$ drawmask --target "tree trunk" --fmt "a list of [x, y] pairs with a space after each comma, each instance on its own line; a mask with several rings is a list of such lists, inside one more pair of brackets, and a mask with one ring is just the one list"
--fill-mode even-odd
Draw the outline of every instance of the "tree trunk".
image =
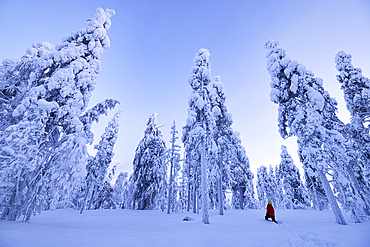
[[312, 180], [311, 178], [310, 180], [311, 182], [314, 195], [314, 201], [315, 199], [314, 205], [314, 209], [318, 210], [317, 209], [318, 206], [319, 211], [323, 211], [323, 209], [319, 199], [318, 196], [317, 190], [315, 185], [313, 181]]
[[243, 197], [242, 189], [241, 188], [240, 183], [238, 183], [239, 197], [239, 199], [240, 209], [244, 209], [244, 205], [242, 204], [244, 204]]
[[91, 196], [87, 210], [90, 210], [91, 209], [91, 205], [94, 197], [95, 191], [95, 185], [92, 186], [93, 188]]
[[19, 192], [20, 188], [21, 178], [23, 176], [23, 172], [24, 168], [20, 170], [16, 176], [17, 180], [15, 186], [13, 194], [9, 203], [7, 207], [7, 209], [5, 209], [6, 213], [6, 219], [11, 221], [15, 221], [17, 218], [20, 210], [20, 206], [18, 202], [17, 202], [19, 199]]
[[196, 195], [197, 197], [197, 204], [196, 211], [198, 212], [196, 212], [198, 215], [201, 207], [201, 201], [200, 192], [198, 188]]
[[346, 223], [341, 211], [339, 207], [335, 197], [330, 187], [330, 185], [323, 171], [323, 170], [320, 169], [319, 172], [321, 180], [322, 183], [327, 197], [329, 201], [331, 207], [333, 211], [337, 223], [342, 225], [346, 225]]
[[220, 176], [217, 183], [218, 183], [218, 192], [219, 208], [219, 214], [222, 215], [223, 215], [223, 201], [222, 186], [222, 181], [221, 174]]
[[[353, 160], [351, 160], [347, 167], [347, 169], [349, 173], [350, 178], [352, 181], [354, 188], [358, 194], [359, 194], [365, 205], [364, 206], [364, 212], [368, 215], [370, 215], [370, 212], [369, 199], [367, 199], [366, 192], [363, 191], [360, 186], [358, 181], [354, 173], [352, 163], [357, 161]], [[363, 192], [365, 195], [364, 197]]]
[[190, 204], [191, 192], [190, 188], [191, 190], [190, 179], [189, 177], [188, 184], [188, 196], [187, 194], [188, 198], [187, 211], [191, 210], [190, 209]]
[[[36, 190], [36, 191], [33, 192], [33, 196], [31, 196], [31, 200], [28, 202], [28, 206], [26, 210], [26, 212], [24, 216], [24, 222], [29, 222], [30, 219], [32, 215], [33, 211], [33, 207], [36, 203], [36, 199], [39, 194], [40, 194], [41, 186], [38, 186]], [[31, 188], [34, 190], [36, 189]], [[36, 185], [37, 184], [33, 185], [36, 186]]]
[[144, 199], [145, 195], [146, 185], [146, 181], [144, 177], [143, 184], [141, 192], [141, 195], [140, 202], [138, 202], [139, 204], [139, 210], [144, 210], [145, 206], [145, 197]]
[[209, 224], [208, 204], [208, 197], [207, 178], [207, 174], [205, 158], [205, 152], [204, 137], [202, 137], [201, 144], [201, 166], [202, 170], [201, 174], [202, 174], [201, 180], [202, 186], [201, 185], [202, 193], [202, 222], [205, 224]]
[[144, 210], [145, 206], [145, 203], [144, 196], [141, 197], [140, 206], [140, 210]]
[[168, 195], [168, 205], [167, 214], [170, 214], [170, 206], [172, 188], [172, 175], [173, 163], [173, 159], [171, 159], [170, 172], [169, 184]]
[[84, 200], [83, 200], [80, 212], [81, 215], [83, 212], [83, 210], [85, 206], [88, 195], [90, 190], [88, 186], [87, 186], [86, 190], [86, 194]]
[[12, 214], [11, 208], [15, 200], [16, 196], [16, 189], [13, 189], [13, 191], [9, 192], [8, 197], [9, 197], [9, 201], [8, 202], [3, 209], [3, 213], [2, 214], [1, 219], [6, 219], [11, 221], [15, 221], [16, 219], [16, 217], [14, 217], [14, 213]]
[[193, 213], [196, 213], [197, 197], [197, 190], [195, 184], [193, 187]]

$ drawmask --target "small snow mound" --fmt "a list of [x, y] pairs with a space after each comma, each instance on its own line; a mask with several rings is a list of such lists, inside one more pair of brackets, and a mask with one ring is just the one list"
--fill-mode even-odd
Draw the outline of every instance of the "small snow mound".
[[317, 236], [317, 234], [303, 233], [298, 233], [300, 234], [295, 234], [297, 238], [294, 238], [282, 245], [284, 247], [330, 247], [339, 246], [339, 244], [328, 241]]

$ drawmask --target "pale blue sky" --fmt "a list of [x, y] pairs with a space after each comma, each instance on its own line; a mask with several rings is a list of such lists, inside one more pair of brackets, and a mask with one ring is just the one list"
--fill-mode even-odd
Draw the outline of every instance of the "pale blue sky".
[[107, 117], [102, 117], [101, 122], [94, 126], [95, 136], [95, 143], [97, 143], [107, 123], [119, 109], [123, 110], [120, 121], [121, 126], [113, 163], [120, 162], [118, 170], [132, 172], [132, 164], [135, 148], [143, 136], [148, 116], [154, 112], [158, 112], [158, 124], [163, 126], [161, 130], [169, 146], [170, 128], [174, 119], [180, 134], [187, 116], [187, 102], [191, 89], [188, 83], [189, 71], [193, 65], [192, 61], [199, 48], [208, 48], [211, 54], [212, 77], [220, 76], [227, 95], [226, 105], [234, 120], [233, 128], [241, 133], [243, 144], [246, 148], [253, 173], [262, 165], [278, 165], [280, 161], [280, 144], [286, 144], [297, 166], [301, 168], [297, 155], [297, 147], [295, 137], [284, 141], [279, 135], [277, 129], [277, 106], [269, 101], [270, 77], [266, 69], [266, 61], [263, 43], [268, 39], [280, 40], [280, 46], [287, 50], [287, 56], [303, 64], [324, 80], [324, 87], [339, 101], [339, 117], [347, 123], [349, 115], [345, 107], [339, 83], [335, 79], [336, 72], [333, 58], [337, 52], [343, 50], [353, 55], [353, 62], [356, 67], [362, 68], [365, 76], [370, 76], [370, 1], [340, 1], [199, 1], [144, 1], [106, 0], [102, 1], [90, 0], [84, 1], [0, 0], [0, 60], [8, 58], [20, 58], [32, 43], [46, 41], [55, 45], [60, 44], [63, 37], [86, 26], [86, 20], [94, 15], [97, 7], [112, 8], [117, 14], [111, 18], [112, 26], [108, 32], [111, 42], [111, 48], [104, 51], [102, 58], [102, 71], [98, 76], [98, 82], [90, 102], [90, 107], [107, 98], [115, 98], [122, 103]]

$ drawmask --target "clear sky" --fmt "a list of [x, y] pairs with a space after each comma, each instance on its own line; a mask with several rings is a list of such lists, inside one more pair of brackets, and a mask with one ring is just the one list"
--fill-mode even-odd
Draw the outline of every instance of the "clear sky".
[[108, 32], [112, 47], [104, 51], [102, 58], [102, 71], [98, 76], [98, 82], [90, 102], [90, 107], [107, 98], [118, 99], [121, 104], [93, 127], [96, 145], [108, 122], [118, 110], [122, 109], [119, 137], [115, 147], [113, 164], [121, 162], [117, 170], [131, 173], [135, 148], [143, 136], [148, 116], [153, 113], [158, 113], [158, 125], [163, 125], [161, 130], [169, 147], [170, 127], [175, 119], [180, 136], [187, 117], [187, 103], [191, 90], [188, 80], [195, 54], [201, 48], [209, 48], [212, 73], [212, 77], [220, 76], [227, 95], [226, 104], [234, 120], [233, 129], [239, 131], [248, 156], [253, 174], [262, 165], [278, 165], [280, 161], [280, 144], [286, 145], [297, 166], [301, 168], [298, 158], [296, 139], [283, 140], [277, 130], [277, 106], [269, 101], [270, 77], [266, 69], [266, 61], [263, 43], [269, 39], [278, 40], [290, 58], [303, 64], [324, 80], [324, 87], [339, 103], [339, 117], [346, 124], [349, 120], [339, 83], [335, 80], [336, 71], [334, 61], [335, 54], [342, 50], [353, 55], [353, 65], [362, 68], [365, 76], [370, 77], [370, 0], [299, 1], [246, 1], [189, 0], [179, 1], [106, 0], [102, 1], [90, 0], [83, 1], [75, 0], [52, 1], [48, 0], [0, 0], [0, 61], [9, 58], [19, 59], [34, 42], [47, 41], [55, 46], [61, 43], [62, 38], [87, 25], [86, 20], [94, 15], [97, 7], [115, 9], [116, 15], [111, 18], [112, 26]]

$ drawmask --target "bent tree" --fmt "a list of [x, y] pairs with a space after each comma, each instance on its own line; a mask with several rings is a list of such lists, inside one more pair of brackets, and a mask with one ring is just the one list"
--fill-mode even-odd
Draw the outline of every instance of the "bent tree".
[[50, 208], [50, 204], [57, 201], [55, 196], [50, 196], [49, 190], [51, 185], [64, 190], [70, 188], [69, 184], [74, 183], [73, 179], [83, 174], [87, 155], [86, 144], [89, 140], [88, 131], [90, 123], [83, 123], [80, 118], [86, 110], [92, 93], [95, 87], [97, 75], [101, 69], [100, 58], [104, 49], [109, 48], [110, 44], [107, 32], [111, 25], [110, 17], [115, 14], [114, 10], [98, 8], [93, 18], [89, 19], [87, 28], [83, 28], [65, 38], [61, 44], [53, 51], [53, 46], [47, 42], [35, 43], [20, 60], [5, 60], [0, 68], [0, 100], [2, 104], [0, 108], [0, 148], [2, 152], [0, 160], [0, 182], [6, 182], [14, 185], [13, 195], [6, 209], [5, 218], [13, 221], [22, 216], [24, 221], [29, 221], [31, 216], [46, 209]]
[[267, 69], [271, 77], [271, 81], [270, 85], [271, 89], [270, 98], [272, 102], [279, 105], [278, 112], [278, 123], [280, 135], [285, 139], [291, 136], [297, 136], [297, 141], [299, 149], [299, 156], [307, 175], [316, 181], [320, 181], [324, 189], [335, 217], [337, 223], [345, 226], [346, 223], [326, 176], [331, 170], [335, 175], [342, 170], [335, 168], [336, 163], [331, 161], [329, 155], [324, 151], [324, 143], [341, 143], [344, 138], [337, 130], [326, 128], [323, 114], [326, 103], [324, 97], [331, 100], [330, 95], [328, 98], [328, 92], [323, 90], [323, 83], [321, 78], [314, 78], [312, 72], [306, 70], [305, 66], [286, 57], [285, 50], [279, 47], [279, 43], [269, 40], [265, 44], [267, 63]]

